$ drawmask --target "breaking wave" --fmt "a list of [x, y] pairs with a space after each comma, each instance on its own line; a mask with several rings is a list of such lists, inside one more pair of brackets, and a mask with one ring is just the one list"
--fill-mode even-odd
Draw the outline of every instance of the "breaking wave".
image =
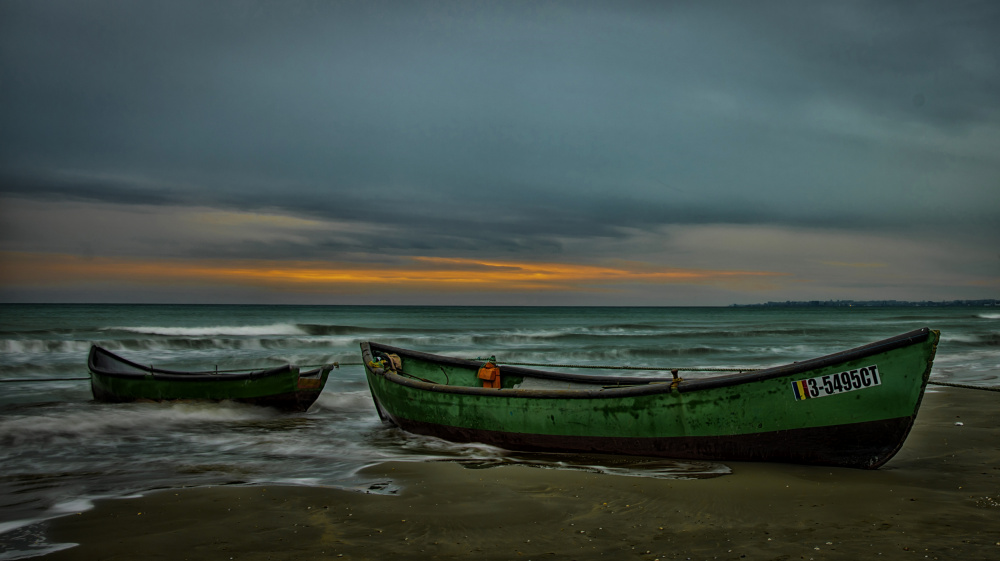
[[269, 325], [248, 325], [189, 327], [141, 326], [112, 327], [110, 330], [143, 334], [153, 335], [183, 337], [254, 336], [285, 336], [308, 335], [298, 324], [278, 323]]

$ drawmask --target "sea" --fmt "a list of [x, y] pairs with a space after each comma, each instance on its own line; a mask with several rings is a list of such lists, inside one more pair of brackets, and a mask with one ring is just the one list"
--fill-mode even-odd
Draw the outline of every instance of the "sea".
[[[663, 478], [725, 477], [731, 469], [724, 463], [556, 454], [513, 453], [483, 445], [459, 444], [408, 434], [380, 422], [365, 381], [359, 343], [370, 341], [463, 358], [550, 365], [553, 370], [609, 374], [661, 376], [678, 367], [686, 378], [717, 375], [712, 369], [769, 367], [817, 357], [924, 327], [942, 331], [931, 381], [985, 387], [1000, 386], [1000, 307], [929, 306], [897, 307], [508, 307], [0, 304], [0, 561], [35, 556], [66, 546], [45, 541], [45, 526], [48, 520], [90, 509], [96, 500], [135, 496], [157, 490], [224, 485], [295, 485], [332, 487], [365, 493], [398, 494], [395, 481], [367, 479], [362, 468], [384, 462], [458, 462], [473, 470], [507, 464]], [[97, 403], [92, 398], [85, 359], [94, 344], [141, 363], [179, 370], [256, 368], [292, 363], [302, 367], [337, 363], [322, 394], [307, 413], [287, 413], [238, 403]], [[623, 367], [647, 370], [600, 370], [587, 367]]]

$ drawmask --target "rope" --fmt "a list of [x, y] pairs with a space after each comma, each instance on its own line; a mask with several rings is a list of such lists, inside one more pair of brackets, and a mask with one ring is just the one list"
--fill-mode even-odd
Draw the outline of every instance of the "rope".
[[[647, 366], [612, 365], [559, 364], [497, 361], [497, 364], [503, 364], [517, 366], [555, 367], [562, 368], [594, 369], [623, 370], [664, 371], [715, 372], [746, 372], [760, 370], [755, 368], [725, 368], [703, 367], [669, 367]], [[476, 358], [470, 360], [479, 361], [483, 361], [488, 359]]]
[[[756, 368], [722, 368], [700, 367], [675, 368], [667, 367], [649, 367], [622, 365], [592, 365], [570, 364], [558, 364], [515, 362], [497, 361], [497, 364], [503, 364], [519, 366], [555, 367], [562, 368], [597, 369], [624, 370], [640, 370], [704, 372], [749, 372], [761, 370]], [[928, 381], [928, 384], [935, 385], [977, 390], [1000, 392], [1000, 387], [990, 386], [982, 386], [944, 382]], [[482, 361], [487, 359], [478, 357], [471, 360]]]
[[437, 384], [437, 382], [432, 381], [412, 374], [405, 372], [401, 370], [391, 369], [391, 371], [404, 376], [424, 382], [430, 384]]
[[1000, 387], [990, 386], [981, 386], [943, 382], [928, 381], [928, 384], [942, 386], [954, 387], [958, 388], [969, 389], [982, 390], [987, 391], [1000, 392]]
[[[587, 365], [557, 364], [514, 362], [497, 361], [498, 364], [504, 364], [520, 366], [533, 366], [571, 368], [594, 369], [639, 370], [710, 372], [744, 372], [755, 371], [760, 369], [714, 368], [701, 368], [697, 367], [683, 368], [644, 367], [622, 365]], [[91, 380], [87, 377], [43, 378], [33, 379], [29, 378], [7, 379], [0, 379], [0, 383], [54, 382], [59, 381], [76, 381]], [[985, 391], [1000, 392], [1000, 387], [992, 386], [981, 386], [946, 382], [928, 381], [929, 385], [943, 386]], [[337, 368], [343, 366], [364, 366], [363, 362], [334, 362], [332, 367]], [[257, 369], [242, 369], [238, 370], [217, 370], [222, 373], [245, 372]], [[325, 366], [331, 363], [312, 365], [304, 365], [299, 368], [316, 368]], [[404, 375], [423, 380], [412, 375], [403, 373]], [[472, 360], [481, 361], [486, 359], [477, 358]]]
[[[190, 371], [193, 374], [204, 374], [227, 373], [251, 372], [265, 370], [267, 368], [261, 368], [228, 369], [222, 370]], [[364, 364], [360, 362], [355, 363], [339, 362], [334, 362], [332, 363], [327, 363], [308, 365], [299, 365], [300, 369], [318, 368], [332, 365], [334, 369], [338, 368], [341, 366], [360, 366]]]
[[[331, 366], [336, 369], [342, 366], [363, 366], [364, 363], [360, 362], [333, 362], [331, 363], [326, 363], [307, 365], [299, 365], [300, 369], [318, 368], [326, 366]], [[198, 374], [229, 373], [249, 372], [265, 370], [261, 368], [246, 368], [242, 369], [237, 369], [202, 371], [191, 371], [191, 373]]]

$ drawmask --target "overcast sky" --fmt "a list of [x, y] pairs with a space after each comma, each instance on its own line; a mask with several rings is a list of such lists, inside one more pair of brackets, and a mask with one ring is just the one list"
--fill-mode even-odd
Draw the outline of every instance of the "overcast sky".
[[1000, 2], [582, 2], [94, 1], [2, 0], [0, 12], [0, 301], [687, 305], [721, 305], [778, 300], [872, 299], [933, 300], [1000, 298]]

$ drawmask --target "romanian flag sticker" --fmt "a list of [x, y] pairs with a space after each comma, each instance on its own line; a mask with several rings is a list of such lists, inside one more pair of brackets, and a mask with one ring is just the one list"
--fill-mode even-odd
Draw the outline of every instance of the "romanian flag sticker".
[[837, 373], [792, 382], [793, 392], [796, 400], [802, 400], [829, 396], [852, 391], [865, 389], [881, 385], [881, 377], [877, 365], [871, 365], [866, 367], [844, 371]]

